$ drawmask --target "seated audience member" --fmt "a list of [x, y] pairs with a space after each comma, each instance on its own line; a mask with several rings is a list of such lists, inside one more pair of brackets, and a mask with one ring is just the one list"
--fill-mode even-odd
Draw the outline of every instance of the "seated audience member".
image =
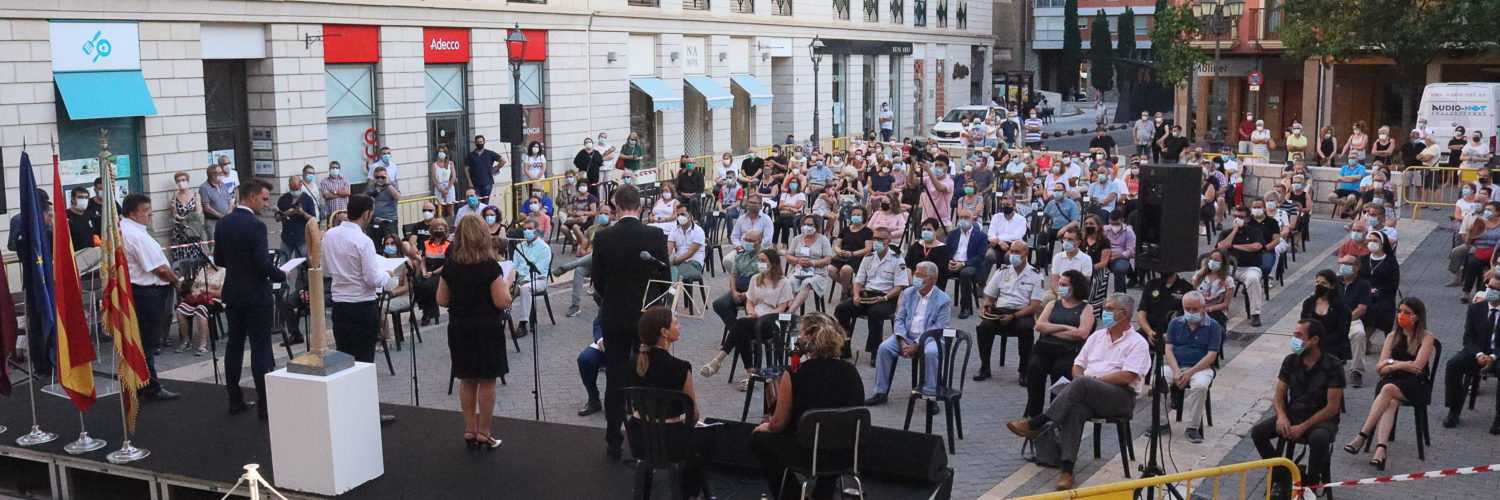
[[989, 245], [995, 249], [996, 257], [1001, 257], [1007, 252], [1012, 242], [1023, 240], [1027, 233], [1027, 220], [1025, 216], [1017, 213], [1015, 201], [1007, 197], [1000, 200], [997, 212], [992, 218], [987, 234], [989, 241]]
[[1402, 403], [1425, 407], [1431, 400], [1430, 388], [1424, 380], [1436, 337], [1426, 329], [1426, 309], [1421, 300], [1413, 297], [1405, 299], [1400, 306], [1396, 329], [1387, 334], [1376, 370], [1380, 377], [1375, 398], [1368, 415], [1355, 440], [1344, 447], [1344, 451], [1357, 455], [1369, 439], [1375, 438], [1375, 449], [1369, 463], [1383, 471], [1387, 458], [1387, 439], [1394, 427], [1396, 415]]
[[981, 365], [973, 380], [982, 381], [991, 377], [990, 363], [992, 346], [996, 336], [1016, 336], [1018, 340], [1018, 374], [1024, 387], [1026, 369], [1034, 337], [1035, 316], [1041, 309], [1047, 290], [1046, 280], [1038, 270], [1026, 263], [1025, 259], [1029, 249], [1025, 242], [1019, 240], [1008, 246], [1004, 263], [991, 273], [984, 289], [985, 299], [982, 308], [981, 321], [976, 328]]
[[[695, 422], [699, 420], [696, 397], [690, 373], [691, 364], [675, 357], [671, 353], [672, 344], [680, 338], [681, 325], [677, 322], [670, 309], [660, 306], [654, 306], [643, 312], [638, 324], [638, 337], [640, 341], [638, 352], [632, 354], [630, 387], [641, 387], [684, 392], [694, 403], [691, 414], [684, 414], [680, 419]], [[706, 481], [702, 457], [688, 461], [682, 482], [682, 493], [691, 496], [702, 492]], [[627, 429], [627, 436], [635, 441], [642, 433]], [[641, 449], [639, 444], [632, 442], [631, 449]]]
[[[895, 318], [895, 332], [880, 344], [876, 357], [875, 394], [864, 402], [866, 406], [885, 404], [895, 370], [897, 356], [909, 359], [919, 355], [923, 357], [922, 366], [924, 371], [922, 391], [926, 394], [935, 394], [938, 379], [939, 349], [937, 342], [929, 342], [924, 347], [919, 345], [923, 335], [927, 330], [949, 328], [951, 315], [951, 300], [941, 288], [936, 286], [939, 268], [931, 262], [924, 261], [917, 265], [911, 286], [902, 292]], [[928, 412], [936, 412], [937, 406], [929, 402]]]
[[1359, 184], [1366, 174], [1366, 168], [1351, 156], [1345, 165], [1341, 166], [1336, 190], [1329, 195], [1328, 202], [1335, 204], [1335, 211], [1342, 213], [1344, 218], [1349, 218], [1353, 209], [1360, 199]]
[[1065, 184], [1061, 182], [1048, 184], [1054, 186], [1047, 201], [1042, 210], [1052, 219], [1045, 240], [1050, 243], [1054, 238], [1062, 238], [1064, 229], [1070, 226], [1077, 227], [1081, 222], [1080, 206], [1069, 197]]
[[[1213, 365], [1222, 348], [1224, 336], [1223, 327], [1205, 314], [1204, 296], [1193, 290], [1184, 295], [1182, 301], [1183, 316], [1170, 320], [1166, 331], [1165, 358], [1163, 377], [1170, 386], [1184, 390], [1183, 411], [1187, 427], [1184, 433], [1190, 443], [1201, 443], [1203, 439], [1202, 426], [1209, 389], [1215, 375]], [[1163, 398], [1163, 402], [1170, 406], [1169, 398]], [[1162, 415], [1169, 413], [1163, 410]]]
[[1113, 288], [1115, 293], [1124, 293], [1127, 287], [1127, 276], [1131, 270], [1133, 257], [1135, 256], [1136, 236], [1132, 227], [1124, 223], [1124, 214], [1122, 210], [1116, 210], [1109, 215], [1109, 223], [1104, 229], [1104, 235], [1110, 243], [1109, 257], [1107, 267], [1113, 276]]
[[1228, 318], [1236, 291], [1235, 280], [1230, 274], [1230, 268], [1227, 264], [1230, 256], [1223, 250], [1216, 249], [1209, 252], [1208, 257], [1204, 259], [1202, 266], [1194, 275], [1191, 281], [1193, 287], [1205, 296], [1207, 313], [1222, 325], [1227, 324]]
[[1325, 335], [1321, 346], [1324, 351], [1342, 362], [1348, 361], [1351, 356], [1350, 349], [1351, 313], [1347, 302], [1342, 297], [1339, 289], [1335, 284], [1339, 279], [1332, 270], [1325, 269], [1318, 272], [1315, 278], [1315, 291], [1301, 303], [1300, 318], [1317, 320], [1323, 327]]
[[[1032, 417], [1042, 412], [1046, 391], [1052, 379], [1067, 378], [1071, 373], [1071, 368], [1078, 353], [1094, 328], [1094, 309], [1088, 301], [1087, 293], [1091, 281], [1076, 270], [1068, 270], [1062, 275], [1058, 288], [1058, 298], [1048, 303], [1036, 318], [1034, 327], [1037, 337], [1028, 360], [1025, 364], [1023, 380], [1027, 388], [1027, 403], [1022, 417]], [[1128, 324], [1128, 317], [1113, 318], [1111, 312], [1105, 310], [1100, 316], [1110, 317], [1110, 323], [1118, 319]]]
[[860, 316], [865, 316], [869, 332], [864, 351], [874, 354], [883, 338], [884, 322], [893, 317], [901, 293], [910, 283], [910, 278], [897, 251], [891, 248], [891, 234], [885, 227], [877, 227], [872, 242], [873, 253], [863, 261], [852, 282], [852, 297], [841, 302], [835, 310], [835, 317], [839, 320], [841, 328], [852, 337], [854, 322]]
[[[1103, 217], [1093, 214], [1084, 216], [1084, 221], [1082, 225], [1083, 237], [1079, 245], [1080, 251], [1088, 256], [1091, 266], [1091, 273], [1087, 276], [1096, 277], [1106, 281], [1109, 277], [1107, 266], [1112, 257], [1112, 247], [1111, 242], [1104, 234], [1102, 229], [1105, 225]], [[1085, 296], [1086, 300], [1093, 299], [1091, 290], [1079, 290], [1078, 293]], [[1103, 298], [1099, 297], [1095, 303], [1102, 305]]]
[[1479, 217], [1465, 235], [1465, 241], [1471, 249], [1463, 268], [1463, 276], [1462, 291], [1459, 299], [1461, 303], [1468, 303], [1472, 295], [1479, 290], [1478, 286], [1485, 282], [1480, 278], [1491, 268], [1490, 263], [1493, 259], [1496, 247], [1500, 242], [1500, 202], [1490, 200], [1484, 206]]
[[[1348, 312], [1347, 341], [1337, 343], [1341, 346], [1347, 346], [1351, 362], [1347, 380], [1348, 385], [1353, 388], [1362, 387], [1362, 377], [1366, 367], [1365, 355], [1367, 343], [1368, 332], [1365, 325], [1365, 319], [1371, 304], [1372, 288], [1368, 280], [1362, 277], [1360, 272], [1362, 261], [1354, 255], [1339, 256], [1339, 266], [1337, 272], [1337, 279], [1332, 283], [1337, 292], [1334, 296], [1343, 304], [1342, 308]], [[1335, 339], [1330, 338], [1328, 351], [1338, 355], [1341, 350], [1332, 349]], [[1308, 306], [1304, 302], [1304, 311]]]
[[1265, 241], [1258, 265], [1265, 277], [1274, 276], [1277, 261], [1287, 247], [1282, 237], [1282, 228], [1280, 223], [1275, 217], [1275, 213], [1269, 212], [1265, 200], [1253, 200], [1250, 204], [1250, 216], [1244, 224], [1257, 226]]
[[733, 325], [738, 314], [738, 306], [745, 303], [745, 293], [749, 289], [752, 277], [758, 274], [759, 253], [767, 247], [762, 246], [763, 239], [768, 237], [758, 229], [751, 229], [742, 238], [737, 252], [731, 255], [733, 259], [729, 262], [730, 290], [716, 299], [711, 306], [724, 325]]
[[975, 285], [980, 285], [986, 260], [987, 236], [975, 222], [974, 212], [960, 208], [957, 213], [956, 229], [948, 233], [947, 246], [954, 254], [944, 270], [944, 275], [958, 278], [959, 312], [959, 319], [966, 319], [973, 314], [974, 291]]
[[815, 296], [827, 299], [831, 293], [833, 281], [829, 276], [830, 265], [833, 259], [834, 251], [828, 237], [817, 231], [817, 217], [810, 215], [802, 217], [799, 235], [791, 238], [788, 260], [791, 276], [795, 281], [796, 295], [789, 310], [799, 310], [810, 296]]
[[[939, 266], [940, 270], [945, 269], [952, 260], [954, 249], [946, 244], [941, 223], [935, 218], [928, 218], [922, 222], [918, 240], [912, 243], [905, 256], [905, 267], [909, 273], [914, 273], [918, 262], [931, 262]], [[946, 289], [947, 275], [940, 273], [937, 284], [939, 288]]]
[[[776, 379], [776, 390], [767, 392], [768, 404], [774, 408], [767, 421], [758, 425], [751, 436], [751, 448], [759, 460], [773, 499], [792, 499], [800, 497], [800, 489], [796, 481], [786, 481], [788, 465], [809, 466], [812, 459], [810, 450], [799, 444], [796, 427], [802, 415], [811, 410], [860, 406], [864, 398], [864, 388], [858, 370], [851, 364], [838, 358], [848, 337], [832, 319], [820, 313], [812, 313], [801, 319], [798, 350], [807, 358]], [[848, 466], [849, 453], [829, 453], [818, 457], [819, 467], [839, 468]], [[813, 493], [814, 498], [828, 498], [837, 494], [837, 481], [822, 481]]]
[[[1302, 484], [1320, 484], [1327, 480], [1321, 473], [1329, 467], [1330, 447], [1338, 431], [1340, 409], [1345, 385], [1344, 373], [1339, 360], [1323, 351], [1321, 344], [1325, 336], [1321, 323], [1312, 319], [1301, 319], [1290, 343], [1291, 353], [1285, 357], [1279, 370], [1273, 403], [1275, 415], [1261, 421], [1252, 427], [1250, 435], [1260, 457], [1266, 459], [1280, 457], [1283, 453], [1273, 441], [1278, 438], [1309, 446], [1307, 472], [1302, 478]], [[1277, 468], [1272, 474], [1272, 494], [1287, 498], [1290, 486], [1289, 472]]]
[[[190, 347], [189, 329], [197, 329], [198, 347], [193, 355], [201, 357], [209, 352], [208, 345], [209, 330], [208, 321], [210, 307], [217, 307], [222, 293], [225, 270], [210, 264], [202, 268], [196, 279], [191, 280], [189, 292], [182, 297], [175, 310], [179, 333], [179, 347], [174, 351], [179, 353], [187, 351]], [[191, 317], [192, 321], [187, 320]]]
[[1383, 234], [1393, 248], [1397, 243], [1398, 230], [1394, 225], [1390, 224], [1391, 220], [1387, 218], [1386, 210], [1382, 207], [1378, 206], [1369, 206], [1365, 208], [1365, 219], [1361, 221], [1369, 233], [1379, 233]]
[[[1051, 260], [1049, 282], [1049, 290], [1055, 294], [1057, 290], [1059, 278], [1062, 273], [1069, 270], [1077, 270], [1086, 277], [1093, 277], [1093, 260], [1083, 249], [1084, 233], [1080, 227], [1075, 226], [1066, 229], [1059, 235], [1061, 239], [1060, 251], [1052, 255]], [[1084, 291], [1085, 296], [1088, 291]]]
[[[711, 377], [719, 371], [723, 360], [730, 354], [738, 350], [742, 364], [747, 367], [758, 366], [751, 344], [757, 339], [757, 331], [762, 338], [774, 338], [779, 314], [788, 312], [794, 295], [793, 280], [784, 275], [782, 260], [779, 251], [769, 247], [758, 255], [757, 272], [751, 280], [751, 284], [745, 295], [745, 316], [737, 319], [730, 326], [729, 332], [719, 350], [699, 371], [702, 376]], [[745, 391], [749, 382], [747, 369], [744, 380], [740, 382], [740, 389]]]
[[570, 201], [566, 215], [562, 223], [565, 233], [569, 238], [573, 237], [575, 228], [581, 230], [591, 226], [600, 210], [600, 202], [597, 196], [589, 190], [589, 186], [581, 183], [577, 188], [577, 193]]
[[522, 205], [520, 212], [524, 217], [524, 221], [535, 222], [534, 230], [541, 241], [544, 243], [551, 238], [552, 218], [554, 207], [551, 198], [542, 190], [538, 189], [532, 192], [526, 203]]
[[1259, 327], [1261, 323], [1259, 317], [1264, 296], [1261, 288], [1264, 277], [1261, 266], [1263, 262], [1261, 256], [1269, 240], [1260, 227], [1250, 223], [1250, 209], [1241, 204], [1234, 209], [1235, 219], [1230, 228], [1221, 232], [1217, 248], [1226, 252], [1234, 258], [1235, 278], [1245, 284], [1250, 304], [1250, 321], [1252, 327]]
[[692, 215], [686, 206], [680, 206], [671, 230], [667, 231], [672, 281], [701, 282], [705, 259], [706, 237], [704, 229], [693, 221]]
[[856, 205], [849, 210], [850, 224], [839, 231], [836, 247], [829, 271], [836, 283], [840, 285], [845, 299], [849, 298], [852, 288], [852, 279], [860, 267], [864, 258], [872, 252], [873, 229], [866, 225], [868, 212], [866, 208]]
[[[878, 199], [878, 208], [868, 223], [875, 229], [886, 228], [890, 235], [890, 242], [899, 243], [903, 238], [908, 221], [908, 217], [901, 202], [896, 199], [896, 194]], [[877, 197], [871, 196], [872, 201], [877, 201]]]
[[604, 363], [602, 321], [597, 315], [592, 325], [593, 343], [582, 349], [577, 358], [582, 383], [586, 391], [588, 399], [581, 409], [576, 414], [581, 417], [589, 416], [602, 410], [598, 381], [599, 372], [603, 369]]
[[[1135, 397], [1142, 390], [1144, 378], [1151, 366], [1148, 342], [1132, 329], [1129, 321], [1112, 321], [1110, 325], [1091, 334], [1074, 360], [1070, 383], [1063, 387], [1046, 411], [1026, 419], [1008, 422], [1006, 426], [1013, 433], [1024, 438], [1035, 438], [1049, 423], [1058, 426], [1061, 442], [1061, 474], [1056, 485], [1059, 490], [1073, 489], [1074, 483], [1074, 467], [1085, 424], [1091, 419], [1127, 416], [1134, 408]], [[1110, 313], [1112, 318], [1129, 318], [1134, 312], [1134, 299], [1124, 294], [1112, 294], [1106, 302], [1104, 312]]]
[[595, 221], [584, 230], [580, 231], [577, 225], [570, 229], [573, 239], [579, 242], [575, 249], [575, 259], [552, 270], [553, 277], [559, 277], [571, 270], [575, 272], [573, 282], [570, 307], [567, 312], [567, 317], [573, 317], [580, 313], [580, 302], [585, 283], [589, 277], [589, 269], [591, 268], [594, 237], [598, 231], [611, 225], [612, 205], [607, 204], [599, 206], [599, 213], [594, 217]]
[[1170, 319], [1183, 310], [1182, 302], [1187, 293], [1194, 290], [1194, 285], [1187, 280], [1182, 279], [1177, 273], [1164, 273], [1162, 276], [1148, 281], [1143, 288], [1135, 324], [1153, 345], [1160, 341], [1159, 335], [1166, 332]]
[[388, 293], [389, 298], [386, 307], [388, 321], [382, 321], [383, 336], [389, 344], [394, 342], [393, 332], [398, 333], [402, 331], [403, 325], [400, 319], [402, 313], [406, 313], [411, 308], [412, 302], [411, 288], [408, 278], [408, 273], [405, 266], [414, 266], [418, 265], [416, 260], [405, 257], [401, 247], [403, 243], [394, 235], [386, 235], [383, 245], [379, 248], [381, 257], [386, 258], [407, 258], [408, 262], [402, 267], [397, 268], [394, 273], [398, 282], [395, 288]]
[[[1394, 255], [1394, 240], [1387, 240], [1382, 232], [1372, 231], [1367, 238], [1368, 255], [1359, 258], [1359, 268], [1360, 277], [1369, 282], [1371, 293], [1369, 297], [1369, 306], [1362, 319], [1363, 327], [1367, 335], [1373, 335], [1376, 330], [1387, 333], [1392, 331], [1397, 311], [1397, 301], [1396, 297], [1401, 281], [1401, 264]], [[1362, 358], [1367, 350], [1361, 345], [1355, 353]], [[1342, 354], [1338, 350], [1328, 347], [1330, 351], [1337, 355]], [[1351, 379], [1350, 385], [1356, 387]], [[1363, 368], [1363, 361], [1358, 365]]]
[[1467, 235], [1474, 222], [1478, 220], [1488, 199], [1487, 195], [1476, 193], [1472, 187], [1466, 186], [1462, 188], [1462, 195], [1454, 202], [1454, 209], [1450, 217], [1455, 233], [1460, 236], [1456, 244], [1449, 253], [1448, 270], [1452, 276], [1452, 280], [1444, 286], [1449, 287], [1456, 287], [1462, 284], [1462, 269], [1465, 259], [1472, 249], [1462, 235]]
[[[1449, 411], [1441, 424], [1446, 428], [1452, 428], [1458, 425], [1462, 408], [1468, 392], [1464, 382], [1466, 378], [1478, 377], [1482, 373], [1496, 373], [1496, 361], [1500, 348], [1494, 326], [1500, 319], [1500, 275], [1488, 280], [1483, 302], [1477, 302], [1468, 306], [1465, 320], [1462, 347], [1447, 361], [1444, 379], [1445, 385], [1445, 403]], [[1496, 397], [1496, 417], [1489, 429], [1489, 434], [1500, 434], [1500, 397]]]
[[430, 202], [424, 202], [422, 206], [422, 220], [403, 226], [402, 230], [406, 243], [403, 254], [412, 257], [420, 257], [419, 253], [425, 248], [426, 243], [431, 235], [430, 229], [434, 220], [442, 218], [437, 214], [434, 204]]
[[486, 223], [485, 230], [488, 235], [494, 240], [507, 237], [508, 230], [505, 221], [501, 220], [499, 208], [492, 206], [485, 206], [480, 213]]
[[527, 220], [523, 225], [522, 242], [516, 244], [515, 251], [518, 255], [514, 257], [516, 269], [516, 283], [520, 290], [519, 296], [514, 298], [514, 304], [511, 309], [511, 317], [519, 319], [516, 328], [518, 338], [528, 333], [527, 327], [532, 317], [533, 294], [546, 293], [548, 282], [546, 276], [551, 268], [552, 255], [550, 246], [542, 237], [536, 220]]
[[418, 251], [422, 261], [421, 271], [415, 287], [415, 298], [422, 313], [420, 322], [422, 326], [437, 322], [440, 312], [436, 299], [436, 293], [446, 260], [446, 255], [451, 243], [449, 239], [449, 226], [442, 218], [434, 218], [429, 225], [429, 237]]

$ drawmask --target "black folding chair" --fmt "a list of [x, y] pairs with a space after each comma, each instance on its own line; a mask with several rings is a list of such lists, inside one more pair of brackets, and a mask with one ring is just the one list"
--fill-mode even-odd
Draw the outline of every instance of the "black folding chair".
[[[680, 391], [634, 387], [623, 390], [629, 414], [626, 429], [632, 455], [636, 460], [636, 477], [631, 498], [644, 500], [651, 498], [651, 488], [655, 470], [666, 470], [672, 477], [670, 498], [682, 499], [685, 475], [694, 464], [701, 464], [702, 460], [694, 448], [692, 433], [696, 423], [694, 402], [691, 397]], [[705, 480], [701, 494], [708, 499], [709, 493]]]
[[[814, 409], [804, 413], [798, 421], [797, 430], [797, 440], [802, 447], [812, 450], [810, 467], [803, 467], [798, 464], [790, 464], [782, 475], [783, 486], [789, 473], [802, 484], [800, 498], [809, 498], [810, 491], [814, 490], [819, 479], [833, 478], [841, 483], [845, 477], [854, 479], [859, 499], [864, 499], [862, 483], [859, 477], [859, 457], [862, 445], [861, 438], [869, 433], [871, 426], [871, 416], [867, 407]], [[825, 455], [850, 452], [851, 456], [847, 465], [840, 461], [830, 466]]]
[[[1399, 405], [1396, 415], [1399, 418], [1399, 407], [1411, 407], [1414, 413], [1415, 420], [1414, 424], [1417, 448], [1420, 460], [1425, 461], [1425, 447], [1432, 445], [1427, 408], [1431, 401], [1420, 406], [1404, 400]], [[1427, 387], [1428, 393], [1431, 394], [1436, 375], [1436, 369], [1442, 353], [1442, 345], [1440, 340], [1434, 338], [1432, 354], [1422, 374], [1422, 381]], [[1387, 440], [1395, 440], [1395, 418]], [[1367, 439], [1364, 447], [1365, 451], [1369, 451], [1372, 440]]]
[[[749, 381], [747, 385], [741, 421], [746, 421], [757, 382], [767, 388], [773, 381], [786, 371], [790, 356], [791, 345], [790, 332], [796, 331], [800, 316], [782, 312], [776, 319], [774, 331], [765, 331], [758, 320], [756, 327], [756, 338], [752, 346], [752, 359], [760, 365], [754, 368], [747, 367]], [[766, 402], [763, 396], [763, 410]]]
[[[973, 335], [964, 331], [952, 329], [930, 329], [924, 333], [918, 342], [917, 352], [912, 356], [914, 377], [903, 430], [909, 430], [916, 402], [919, 398], [930, 404], [943, 403], [947, 430], [948, 449], [950, 454], [956, 454], [954, 436], [955, 428], [959, 439], [963, 439], [961, 411], [961, 399], [973, 343]], [[938, 372], [935, 391], [929, 394], [922, 389], [926, 381], [925, 365], [926, 361], [925, 350], [928, 343], [935, 343], [938, 348]], [[932, 429], [932, 413], [927, 412], [925, 433], [930, 434]], [[959, 363], [957, 356], [961, 348], [963, 353], [963, 361]], [[959, 384], [954, 387], [955, 379]]]

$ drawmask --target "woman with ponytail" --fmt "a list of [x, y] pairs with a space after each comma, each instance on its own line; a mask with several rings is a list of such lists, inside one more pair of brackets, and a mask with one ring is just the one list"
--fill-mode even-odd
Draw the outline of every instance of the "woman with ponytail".
[[661, 306], [654, 306], [643, 312], [638, 324], [639, 352], [635, 354], [634, 373], [630, 386], [682, 391], [696, 400], [691, 378], [688, 376], [691, 369], [690, 363], [676, 358], [670, 353], [671, 345], [680, 338], [680, 325], [670, 310]]

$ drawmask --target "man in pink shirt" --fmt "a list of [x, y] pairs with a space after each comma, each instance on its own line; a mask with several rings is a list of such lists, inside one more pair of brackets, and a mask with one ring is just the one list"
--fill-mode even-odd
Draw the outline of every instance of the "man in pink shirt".
[[923, 214], [935, 215], [943, 227], [948, 228], [954, 227], [954, 219], [952, 215], [954, 184], [949, 157], [945, 155], [939, 155], [935, 159], [922, 194], [921, 209]]
[[1084, 426], [1090, 419], [1126, 416], [1133, 410], [1135, 396], [1140, 393], [1151, 363], [1148, 342], [1130, 326], [1130, 319], [1135, 312], [1135, 300], [1124, 292], [1109, 296], [1100, 315], [1102, 328], [1091, 335], [1075, 358], [1071, 382], [1063, 387], [1050, 406], [1042, 414], [1026, 419], [1008, 422], [1007, 428], [1022, 438], [1034, 438], [1050, 425], [1056, 425], [1061, 439], [1061, 474], [1056, 486], [1060, 490], [1072, 489], [1074, 484], [1073, 470]]

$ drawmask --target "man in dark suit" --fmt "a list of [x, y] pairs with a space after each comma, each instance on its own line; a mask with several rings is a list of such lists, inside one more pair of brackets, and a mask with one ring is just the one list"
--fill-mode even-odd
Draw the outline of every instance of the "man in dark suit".
[[273, 263], [268, 250], [267, 227], [257, 216], [269, 203], [270, 184], [262, 179], [250, 178], [238, 185], [238, 205], [220, 220], [215, 229], [214, 263], [227, 269], [222, 294], [228, 325], [228, 343], [224, 360], [230, 413], [237, 414], [256, 404], [244, 400], [239, 381], [246, 338], [250, 341], [252, 375], [259, 399], [258, 415], [264, 420], [267, 416], [264, 375], [275, 365], [270, 340], [272, 312], [274, 305], [271, 282], [285, 282], [286, 275]]
[[981, 286], [988, 273], [983, 272], [986, 267], [986, 251], [988, 243], [987, 235], [978, 224], [974, 224], [975, 215], [969, 211], [960, 209], [957, 213], [957, 229], [948, 233], [947, 244], [954, 252], [954, 256], [943, 271], [944, 275], [958, 278], [959, 319], [966, 319], [972, 315], [973, 294], [976, 283]]
[[[1500, 304], [1500, 276], [1489, 278], [1484, 302], [1477, 302], [1468, 306], [1463, 337], [1463, 347], [1447, 361], [1445, 377], [1446, 404], [1450, 411], [1441, 424], [1446, 428], [1457, 427], [1462, 407], [1467, 394], [1467, 386], [1463, 383], [1466, 375], [1476, 377], [1483, 371], [1495, 372], [1497, 352], [1500, 348]], [[1497, 415], [1489, 430], [1489, 434], [1500, 434], [1500, 397], [1496, 397]]]
[[[664, 263], [668, 260], [667, 237], [660, 229], [643, 224], [640, 219], [641, 203], [639, 191], [634, 185], [626, 184], [616, 189], [613, 196], [618, 222], [598, 232], [593, 245], [595, 249], [590, 275], [601, 302], [599, 315], [602, 321], [604, 354], [607, 380], [605, 399], [607, 450], [611, 457], [618, 458], [622, 455], [622, 428], [625, 416], [624, 401], [620, 391], [628, 386], [630, 375], [629, 358], [638, 347], [637, 324], [641, 315], [641, 304], [650, 280], [667, 280], [668, 274]], [[658, 263], [643, 262], [641, 251], [648, 251]]]

